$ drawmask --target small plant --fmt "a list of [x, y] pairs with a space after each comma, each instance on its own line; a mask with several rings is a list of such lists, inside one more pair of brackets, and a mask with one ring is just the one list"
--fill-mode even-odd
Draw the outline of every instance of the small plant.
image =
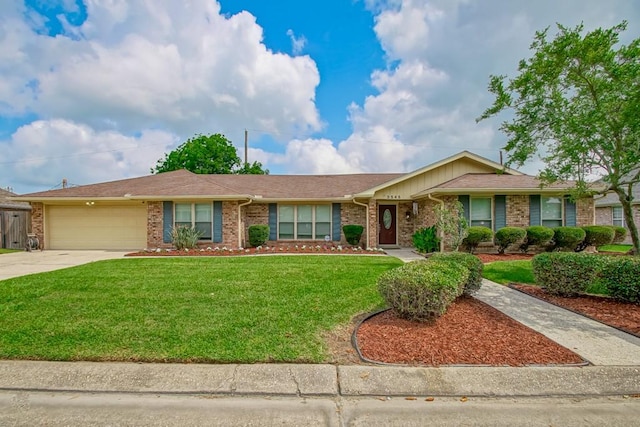
[[568, 252], [555, 252], [551, 253], [543, 253], [535, 256], [532, 260], [532, 267], [534, 276], [537, 284], [544, 287], [550, 294], [569, 297], [581, 294], [598, 280], [598, 276], [603, 267], [608, 261], [608, 257], [580, 253]]
[[448, 252], [444, 253], [438, 253], [431, 256], [430, 261], [443, 261], [450, 262], [457, 266], [462, 266], [468, 270], [469, 274], [468, 278], [464, 285], [463, 293], [466, 295], [472, 295], [481, 288], [483, 276], [482, 275], [484, 266], [478, 257], [471, 254], [459, 252]]
[[543, 226], [531, 226], [526, 228], [526, 237], [524, 241], [520, 247], [521, 251], [525, 253], [528, 251], [529, 247], [534, 245], [539, 247], [543, 247], [548, 245], [552, 241], [554, 234], [553, 229]]
[[436, 228], [441, 233], [441, 237], [445, 245], [453, 251], [457, 251], [466, 236], [468, 232], [468, 224], [463, 215], [464, 209], [461, 202], [456, 201], [453, 207], [449, 208], [443, 205], [439, 204], [435, 206], [434, 211], [436, 218]]
[[193, 227], [184, 226], [172, 227], [171, 236], [173, 245], [179, 250], [187, 249], [191, 249], [197, 247], [198, 241], [203, 234], [197, 230]]
[[556, 227], [553, 229], [554, 233], [553, 242], [553, 250], [562, 251], [574, 251], [577, 246], [584, 240], [586, 233], [582, 228], [576, 227], [562, 226], [564, 227]]
[[614, 238], [612, 243], [617, 244], [621, 243], [625, 240], [627, 232], [627, 230], [625, 227], [617, 226], [609, 225], [611, 226], [606, 226], [610, 228], [614, 231]]
[[468, 270], [459, 267], [450, 262], [427, 260], [412, 262], [383, 273], [378, 280], [378, 288], [383, 298], [399, 317], [411, 320], [424, 321], [432, 320], [444, 314], [449, 306], [462, 292], [463, 286], [468, 278]]
[[618, 300], [631, 303], [640, 303], [640, 259], [633, 257], [613, 257], [604, 267], [601, 274], [601, 282], [607, 289], [610, 296]]
[[463, 243], [466, 247], [469, 253], [474, 253], [478, 245], [482, 242], [488, 242], [492, 240], [493, 236], [493, 232], [490, 228], [481, 226], [473, 226], [469, 228], [467, 237], [463, 241]]
[[251, 247], [255, 247], [262, 246], [267, 242], [269, 237], [270, 229], [268, 225], [253, 225], [248, 228], [249, 243]]
[[354, 246], [359, 244], [362, 234], [364, 230], [364, 227], [360, 225], [344, 225], [343, 228], [343, 232], [345, 236], [346, 242]]
[[498, 230], [495, 234], [495, 240], [498, 245], [498, 254], [504, 254], [507, 248], [512, 245], [521, 245], [525, 241], [527, 234], [526, 230], [522, 228], [516, 227], [505, 227]]
[[583, 241], [577, 245], [576, 250], [577, 252], [584, 251], [587, 247], [592, 246], [598, 246], [607, 245], [612, 243], [615, 236], [615, 231], [611, 227], [603, 226], [591, 225], [593, 226], [587, 226], [581, 227], [585, 232], [585, 237]]
[[439, 249], [440, 240], [437, 235], [437, 230], [435, 226], [425, 227], [420, 229], [415, 233], [413, 234], [412, 238], [414, 246], [420, 253], [429, 253], [438, 251]]

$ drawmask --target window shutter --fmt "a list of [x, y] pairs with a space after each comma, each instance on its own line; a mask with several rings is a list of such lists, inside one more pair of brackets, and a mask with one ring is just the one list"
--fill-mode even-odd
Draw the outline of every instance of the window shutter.
[[277, 241], [277, 204], [273, 203], [269, 203], [269, 215], [268, 220], [269, 230], [269, 240], [273, 241]]
[[506, 195], [497, 195], [494, 197], [495, 213], [495, 231], [507, 226], [506, 209]]
[[169, 201], [163, 201], [163, 243], [171, 243], [172, 241], [171, 233], [173, 226], [173, 202]]
[[564, 202], [565, 216], [565, 226], [577, 226], [577, 219], [576, 204], [568, 198], [565, 198]]
[[341, 241], [341, 203], [333, 203], [332, 206], [332, 241]]
[[223, 216], [222, 213], [222, 201], [214, 201], [213, 204], [213, 243], [219, 243], [223, 241], [223, 235], [222, 230], [223, 226], [222, 221]]
[[541, 195], [530, 195], [530, 226], [536, 226], [541, 225]]
[[464, 212], [463, 214], [465, 219], [467, 222], [467, 224], [470, 224], [470, 196], [468, 195], [461, 195], [457, 197], [459, 201], [462, 204]]

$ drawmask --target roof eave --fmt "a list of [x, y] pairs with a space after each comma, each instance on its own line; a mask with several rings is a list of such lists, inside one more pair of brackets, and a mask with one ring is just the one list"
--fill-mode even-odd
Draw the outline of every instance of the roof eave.
[[564, 193], [570, 189], [568, 188], [550, 188], [546, 187], [524, 188], [438, 188], [434, 188], [411, 195], [412, 198], [419, 198], [428, 197], [428, 195], [453, 195], [476, 194], [487, 194], [516, 195], [521, 194], [525, 195], [536, 194], [551, 194]]

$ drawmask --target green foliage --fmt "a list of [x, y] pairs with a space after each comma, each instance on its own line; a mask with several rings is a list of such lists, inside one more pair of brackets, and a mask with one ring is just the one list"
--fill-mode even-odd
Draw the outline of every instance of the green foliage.
[[554, 245], [552, 249], [556, 250], [573, 251], [584, 239], [587, 233], [582, 228], [565, 226], [563, 227], [556, 227], [553, 229], [554, 233], [553, 241]]
[[421, 253], [429, 253], [438, 251], [439, 249], [440, 240], [437, 235], [437, 230], [435, 225], [430, 227], [425, 227], [418, 230], [412, 237], [414, 247]]
[[610, 261], [604, 267], [601, 274], [602, 278], [602, 283], [607, 289], [610, 296], [624, 302], [636, 303], [640, 303], [640, 259], [628, 257], [612, 257]]
[[516, 261], [502, 261], [492, 262], [484, 266], [483, 273], [483, 277], [494, 282], [502, 284], [517, 283], [532, 284], [536, 284], [531, 265], [531, 260], [518, 260]]
[[504, 227], [495, 232], [495, 240], [498, 245], [498, 254], [504, 254], [507, 248], [512, 245], [521, 245], [525, 240], [527, 233], [525, 229], [517, 227]]
[[469, 273], [467, 269], [462, 269], [450, 262], [444, 261], [433, 261], [429, 260], [412, 262], [382, 274], [378, 280], [378, 288], [383, 298], [399, 317], [419, 321], [428, 321], [441, 316], [455, 299], [462, 294], [463, 287], [468, 278]]
[[248, 228], [249, 243], [251, 247], [256, 247], [260, 246], [266, 243], [269, 237], [270, 229], [268, 225], [253, 225]]
[[201, 238], [202, 233], [197, 230], [193, 227], [182, 226], [172, 227], [171, 236], [172, 242], [176, 249], [180, 250], [185, 249], [191, 249], [197, 247], [198, 240]]
[[550, 293], [554, 295], [565, 296], [575, 296], [584, 293], [587, 288], [595, 283], [602, 268], [608, 262], [608, 257], [598, 255], [570, 252], [553, 252], [551, 253], [544, 253], [536, 255], [532, 260], [533, 273], [537, 284], [544, 287]]
[[237, 154], [237, 150], [227, 138], [220, 134], [206, 135], [200, 134], [186, 141], [163, 158], [158, 160], [155, 168], [151, 168], [151, 173], [159, 173], [184, 169], [197, 174], [268, 174], [268, 170], [263, 170], [260, 162], [255, 162], [251, 165], [243, 164]]
[[364, 230], [364, 227], [360, 225], [343, 225], [343, 231], [344, 235], [347, 242], [352, 245], [359, 245], [362, 234]]
[[[539, 155], [546, 165], [540, 175], [544, 184], [576, 179], [575, 196], [614, 192], [620, 201], [636, 252], [640, 254], [640, 240], [631, 207], [634, 186], [640, 182], [640, 132], [638, 82], [640, 78], [640, 38], [633, 39], [626, 45], [620, 44], [620, 34], [627, 29], [627, 21], [608, 29], [598, 28], [585, 34], [583, 25], [569, 28], [558, 24], [558, 32], [552, 40], [548, 38], [549, 28], [536, 33], [531, 47], [532, 57], [520, 61], [517, 76], [507, 80], [507, 76], [490, 76], [489, 91], [495, 95], [494, 103], [477, 120], [483, 120], [507, 110], [511, 117], [500, 126], [509, 138], [505, 147], [508, 155], [506, 166], [522, 165]], [[595, 171], [603, 173], [603, 179], [596, 183], [586, 180]]]
[[607, 245], [612, 243], [615, 235], [615, 231], [610, 227], [593, 225], [594, 226], [583, 226], [582, 228], [585, 232], [585, 237], [583, 241], [577, 245], [576, 251], [582, 251], [590, 246], [598, 246]]
[[468, 224], [463, 214], [464, 210], [462, 203], [457, 200], [453, 205], [448, 207], [438, 203], [434, 208], [434, 212], [436, 216], [436, 229], [440, 232], [445, 245], [456, 252], [467, 235], [468, 229]]
[[606, 245], [598, 247], [598, 251], [603, 252], [610, 252], [627, 253], [632, 249], [632, 245], [627, 245], [614, 244], [610, 245]]
[[613, 244], [617, 244], [623, 242], [625, 238], [627, 233], [627, 229], [625, 227], [609, 225], [605, 227], [607, 227], [611, 228], [614, 232], [614, 237], [612, 242]]
[[468, 270], [469, 274], [467, 281], [464, 283], [463, 292], [466, 295], [472, 295], [480, 289], [482, 285], [482, 277], [484, 265], [479, 259], [479, 258], [471, 254], [459, 252], [447, 252], [443, 253], [436, 253], [429, 258], [430, 261], [441, 261], [450, 262], [454, 265], [458, 266], [462, 266]]
[[493, 232], [490, 228], [481, 226], [473, 226], [468, 228], [468, 234], [462, 242], [470, 253], [474, 253], [478, 245], [482, 242], [488, 242], [492, 240], [493, 236]]
[[525, 241], [521, 244], [520, 248], [523, 252], [527, 252], [529, 247], [534, 245], [536, 246], [543, 247], [547, 245], [552, 241], [554, 234], [553, 229], [543, 226], [531, 226], [526, 228], [526, 237]]

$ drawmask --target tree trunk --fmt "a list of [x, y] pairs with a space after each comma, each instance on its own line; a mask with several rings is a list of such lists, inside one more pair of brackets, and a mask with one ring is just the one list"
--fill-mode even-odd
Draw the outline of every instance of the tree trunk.
[[640, 239], [638, 235], [638, 230], [637, 226], [634, 221], [631, 199], [630, 195], [628, 195], [621, 190], [614, 190], [617, 194], [621, 203], [625, 222], [630, 233], [634, 250], [634, 254], [637, 256], [640, 256]]

